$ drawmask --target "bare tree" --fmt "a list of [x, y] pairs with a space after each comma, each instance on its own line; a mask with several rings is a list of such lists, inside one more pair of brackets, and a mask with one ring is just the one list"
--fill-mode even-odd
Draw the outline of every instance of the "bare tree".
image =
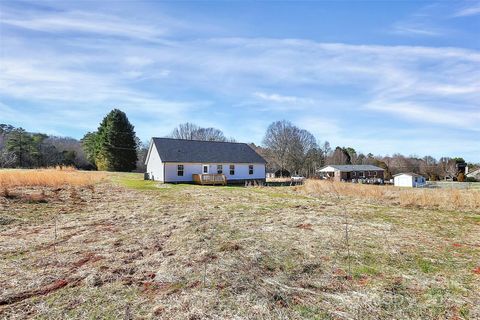
[[170, 137], [177, 139], [191, 140], [214, 141], [219, 141], [223, 142], [228, 141], [233, 142], [234, 140], [233, 138], [227, 139], [222, 131], [218, 129], [210, 127], [208, 128], [203, 128], [199, 126], [192, 123], [187, 122], [179, 125], [178, 127], [174, 129], [170, 135]]
[[200, 128], [197, 132], [197, 140], [212, 141], [227, 141], [227, 139], [224, 135], [222, 131], [218, 129], [209, 127], [211, 128]]
[[452, 179], [457, 176], [458, 172], [458, 169], [456, 160], [451, 158], [446, 157], [442, 157], [439, 162], [440, 169], [443, 174], [443, 176], [446, 180], [448, 178]]
[[410, 159], [402, 155], [397, 153], [398, 154], [393, 154], [392, 156], [387, 163], [390, 170], [392, 174], [396, 174], [404, 172], [416, 172], [415, 167], [412, 161], [412, 159]]
[[194, 140], [198, 131], [200, 127], [194, 124], [190, 123], [186, 122], [188, 123], [181, 124], [176, 128], [173, 130], [170, 136], [173, 138], [179, 139], [190, 140]]
[[5, 148], [1, 148], [3, 149], [0, 149], [0, 168], [6, 168], [14, 166], [17, 160], [15, 154], [11, 152], [8, 152]]
[[63, 158], [73, 158], [68, 160], [74, 163], [69, 164], [74, 165], [79, 168], [87, 168], [91, 166], [90, 162], [88, 161], [81, 143], [79, 140], [73, 138], [67, 137], [50, 136], [45, 140], [45, 144], [53, 146], [59, 152], [63, 155]]
[[138, 137], [137, 140], [137, 158], [138, 158], [136, 166], [136, 172], [145, 172], [146, 170], [146, 165], [145, 163], [148, 152], [149, 146], [149, 142], [147, 141], [142, 142]]
[[292, 138], [289, 143], [288, 154], [289, 166], [292, 170], [298, 174], [309, 175], [308, 165], [307, 162], [316, 162], [315, 155], [315, 151], [317, 148], [316, 139], [311, 133], [306, 130], [295, 127], [294, 126]]
[[331, 155], [331, 156], [328, 157], [327, 162], [329, 164], [334, 164], [338, 165], [347, 164], [351, 164], [351, 158], [349, 154], [346, 150], [345, 148], [340, 148], [342, 147], [337, 146]]
[[293, 124], [285, 120], [277, 121], [271, 124], [267, 129], [267, 131], [263, 140], [263, 145], [267, 148], [270, 155], [278, 165], [282, 172], [287, 168], [287, 164], [289, 156], [289, 144], [293, 137], [294, 133], [294, 128]]
[[[268, 149], [269, 157], [275, 161], [281, 171], [287, 170], [301, 174], [307, 174], [312, 171], [312, 162], [320, 162], [317, 157], [318, 152], [313, 151], [318, 148], [315, 137], [308, 131], [295, 126], [289, 121], [284, 120], [272, 123], [268, 128], [263, 141], [264, 146]], [[307, 164], [308, 160], [311, 163]]]
[[431, 156], [425, 156], [420, 162], [419, 169], [419, 173], [429, 178], [429, 180], [438, 180], [440, 176], [440, 174], [437, 160]]

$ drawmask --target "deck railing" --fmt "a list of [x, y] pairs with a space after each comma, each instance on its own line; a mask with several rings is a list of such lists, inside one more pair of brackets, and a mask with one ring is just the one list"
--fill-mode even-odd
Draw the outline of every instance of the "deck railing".
[[193, 181], [197, 184], [206, 185], [225, 185], [227, 184], [227, 180], [225, 175], [223, 174], [193, 174], [192, 177], [193, 177]]

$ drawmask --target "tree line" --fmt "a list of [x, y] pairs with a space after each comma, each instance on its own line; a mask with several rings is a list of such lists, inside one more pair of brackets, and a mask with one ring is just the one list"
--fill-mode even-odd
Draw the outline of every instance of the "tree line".
[[84, 169], [91, 169], [91, 165], [85, 157], [81, 143], [77, 140], [72, 138], [60, 137], [39, 133], [31, 133], [22, 128], [18, 128], [7, 124], [0, 124], [0, 168], [32, 168], [47, 167], [59, 165], [72, 166]]
[[450, 179], [460, 181], [466, 181], [465, 171], [466, 165], [473, 169], [480, 166], [476, 164], [467, 164], [463, 158], [459, 157], [452, 158], [443, 157], [438, 160], [431, 156], [420, 157], [416, 156], [405, 156], [398, 153], [391, 156], [375, 155], [371, 153], [365, 154], [357, 151], [352, 147], [343, 147], [337, 146], [333, 149], [328, 141], [319, 142], [309, 131], [297, 127], [288, 121], [275, 121], [268, 127], [261, 147], [256, 147], [257, 151], [268, 161], [269, 170], [273, 172], [282, 172], [294, 173], [309, 177], [315, 176], [318, 169], [327, 165], [374, 165], [385, 169], [385, 179], [391, 179], [396, 173], [409, 172], [420, 174], [433, 181], [437, 180]]
[[[45, 167], [57, 165], [72, 165], [81, 169], [93, 169], [111, 171], [136, 171], [143, 172], [145, 168], [144, 162], [148, 149], [148, 143], [142, 143], [136, 135], [134, 128], [124, 112], [114, 108], [102, 121], [96, 131], [86, 133], [80, 141], [72, 138], [59, 137], [38, 133], [29, 133], [23, 129], [4, 124], [0, 124], [0, 167], [20, 167], [24, 168]], [[461, 181], [465, 181], [465, 169], [467, 165], [462, 157], [452, 158], [444, 157], [437, 159], [431, 156], [420, 157], [397, 154], [383, 156], [358, 152], [353, 147], [337, 146], [333, 149], [329, 142], [319, 140], [307, 130], [298, 127], [286, 120], [272, 122], [267, 128], [261, 145], [249, 144], [267, 160], [267, 170], [278, 175], [298, 174], [308, 177], [314, 177], [318, 169], [326, 165], [335, 164], [371, 164], [385, 169], [385, 178], [389, 179], [395, 174], [402, 172], [412, 172], [420, 174], [431, 180], [451, 179]], [[168, 137], [179, 139], [235, 142], [235, 138], [227, 137], [220, 129], [209, 127], [205, 128], [188, 122], [179, 125], [171, 131]], [[472, 169], [480, 165], [469, 164]]]

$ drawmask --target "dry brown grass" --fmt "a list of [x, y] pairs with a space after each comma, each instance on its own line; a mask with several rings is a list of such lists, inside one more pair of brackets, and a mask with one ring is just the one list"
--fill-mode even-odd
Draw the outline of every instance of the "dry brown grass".
[[78, 171], [74, 168], [70, 167], [57, 167], [55, 168], [24, 170], [0, 170], [0, 189], [3, 189], [17, 187], [53, 187], [76, 186], [74, 187], [88, 186], [92, 185], [102, 180], [106, 176], [102, 173], [94, 172], [86, 172]]
[[480, 190], [431, 189], [406, 189], [390, 186], [367, 185], [317, 180], [309, 180], [299, 189], [313, 195], [330, 194], [370, 200], [407, 207], [437, 208], [447, 210], [480, 210]]
[[[97, 184], [94, 193], [88, 188], [63, 188], [46, 203], [0, 198], [0, 319], [98, 319], [310, 319], [480, 319], [480, 313], [480, 268], [480, 216], [473, 213], [404, 208], [386, 203], [377, 205], [351, 197], [336, 197], [326, 194], [306, 196], [290, 187], [218, 187], [164, 184], [160, 189], [139, 174], [105, 174], [114, 181]], [[350, 231], [348, 246], [345, 240], [346, 214]], [[72, 189], [76, 190], [78, 197], [70, 195]]]

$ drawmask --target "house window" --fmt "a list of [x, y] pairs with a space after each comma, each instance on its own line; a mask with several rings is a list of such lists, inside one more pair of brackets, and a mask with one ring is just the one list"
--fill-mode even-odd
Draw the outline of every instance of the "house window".
[[223, 166], [221, 165], [217, 165], [217, 174], [222, 174], [223, 172]]
[[254, 166], [253, 165], [249, 165], [249, 175], [253, 175], [254, 171]]
[[235, 175], [235, 165], [231, 164], [229, 167], [230, 173], [230, 175]]
[[364, 177], [365, 175], [364, 171], [359, 171], [358, 175], [360, 176], [358, 177]]
[[203, 172], [204, 174], [208, 174], [208, 165], [203, 165]]
[[373, 174], [373, 176], [377, 176], [377, 171], [374, 171]]
[[177, 165], [177, 175], [180, 176], [184, 176], [184, 165]]
[[356, 172], [354, 171], [352, 174], [352, 176], [356, 177], [354, 176], [356, 176]]

